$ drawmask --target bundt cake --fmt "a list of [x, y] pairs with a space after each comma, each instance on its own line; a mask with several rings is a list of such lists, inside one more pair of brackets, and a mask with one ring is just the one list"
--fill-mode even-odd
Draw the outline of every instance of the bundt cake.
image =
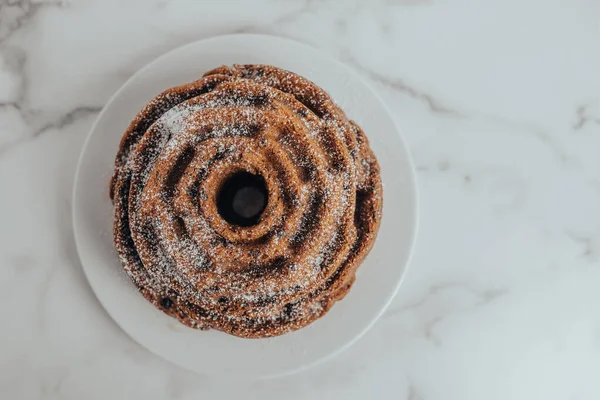
[[379, 165], [361, 128], [347, 117], [326, 92], [308, 80], [291, 72], [268, 65], [235, 65], [219, 67], [206, 73], [197, 81], [166, 90], [148, 103], [133, 120], [123, 135], [116, 158], [111, 190], [115, 213], [114, 242], [124, 269], [142, 294], [158, 308], [190, 327], [202, 329], [214, 328], [240, 337], [253, 338], [276, 336], [305, 326], [322, 316], [350, 290], [357, 269], [373, 245], [380, 224], [382, 205], [382, 188]]

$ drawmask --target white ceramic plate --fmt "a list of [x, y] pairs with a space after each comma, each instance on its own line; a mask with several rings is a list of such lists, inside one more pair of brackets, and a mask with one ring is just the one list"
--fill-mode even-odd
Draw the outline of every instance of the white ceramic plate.
[[[322, 52], [308, 46], [282, 38], [260, 35], [233, 35], [212, 38], [189, 44], [167, 53], [140, 70], [112, 97], [99, 116], [88, 137], [82, 152], [75, 180], [73, 206], [73, 218], [75, 237], [82, 264], [91, 286], [102, 304], [118, 325], [135, 340], [153, 352], [178, 365], [205, 375], [250, 378], [282, 375], [305, 368], [336, 354], [357, 340], [381, 315], [397, 291], [408, 263], [415, 236], [417, 217], [416, 193], [414, 171], [408, 149], [384, 104], [358, 75], [347, 67]], [[270, 339], [241, 339], [216, 331], [199, 331], [186, 327], [153, 307], [136, 289], [122, 269], [114, 248], [112, 236], [113, 209], [109, 196], [109, 182], [119, 141], [130, 121], [147, 102], [164, 89], [198, 79], [204, 72], [217, 66], [236, 63], [258, 63], [275, 65], [302, 75], [324, 88], [352, 119], [364, 129], [381, 165], [384, 188], [384, 207], [381, 227], [373, 250], [359, 270], [356, 282], [348, 295], [322, 318], [301, 330]]]

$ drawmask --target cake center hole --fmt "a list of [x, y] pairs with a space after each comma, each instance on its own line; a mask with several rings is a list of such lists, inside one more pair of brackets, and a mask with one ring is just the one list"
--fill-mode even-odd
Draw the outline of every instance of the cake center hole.
[[239, 172], [228, 178], [223, 184], [217, 198], [217, 207], [220, 214], [226, 221], [232, 224], [246, 227], [258, 224], [262, 213], [266, 207], [268, 195], [266, 184], [263, 177], [259, 175], [255, 175], [248, 172]]

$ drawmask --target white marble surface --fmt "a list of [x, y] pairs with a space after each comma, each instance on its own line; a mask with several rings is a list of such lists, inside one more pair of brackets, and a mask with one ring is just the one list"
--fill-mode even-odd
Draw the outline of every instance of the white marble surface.
[[[1, 0], [0, 5], [0, 188], [0, 399], [166, 399], [235, 398], [464, 400], [497, 399], [593, 400], [600, 398], [600, 4], [595, 0], [469, 0], [307, 1], [198, 2], [188, 1], [30, 1]], [[421, 225], [415, 257], [402, 289], [384, 318], [357, 344], [334, 360], [307, 372], [276, 380], [237, 383], [210, 380], [173, 366], [144, 350], [119, 330], [98, 304], [82, 273], [72, 238], [70, 203], [74, 168], [83, 141], [96, 115], [113, 92], [136, 70], [167, 50], [196, 39], [231, 32], [263, 32], [289, 37], [320, 47], [348, 63], [369, 80], [388, 103], [414, 154], [420, 187]]]

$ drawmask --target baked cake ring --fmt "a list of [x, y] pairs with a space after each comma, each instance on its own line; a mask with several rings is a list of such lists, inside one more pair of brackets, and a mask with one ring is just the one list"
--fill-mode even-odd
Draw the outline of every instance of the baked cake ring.
[[354, 282], [356, 271], [374, 243], [382, 215], [382, 188], [379, 166], [362, 129], [347, 117], [326, 92], [308, 80], [291, 72], [268, 65], [236, 65], [220, 67], [206, 73], [200, 80], [164, 91], [147, 104], [133, 120], [123, 136], [116, 158], [111, 190], [115, 210], [114, 242], [124, 269], [142, 294], [158, 308], [190, 327], [202, 329], [214, 328], [240, 337], [255, 338], [275, 336], [304, 327], [325, 314], [336, 302], [344, 297]]

